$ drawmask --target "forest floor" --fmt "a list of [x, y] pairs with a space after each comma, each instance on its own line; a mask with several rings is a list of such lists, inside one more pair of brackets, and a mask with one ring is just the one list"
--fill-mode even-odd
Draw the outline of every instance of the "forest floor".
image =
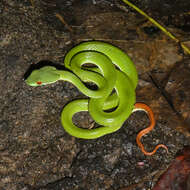
[[[0, 118], [0, 190], [7, 190], [122, 190], [149, 190], [153, 187], [175, 158], [177, 152], [190, 145], [190, 58], [177, 43], [172, 40], [145, 18], [119, 0], [40, 0], [1, 0], [0, 5]], [[136, 91], [137, 102], [144, 102], [152, 108], [156, 118], [156, 128], [141, 140], [149, 152], [159, 143], [165, 144], [169, 150], [168, 154], [164, 149], [160, 149], [154, 156], [145, 156], [140, 150], [136, 143], [136, 137], [139, 131], [148, 126], [149, 122], [145, 113], [141, 112], [133, 113], [118, 131], [100, 138], [92, 140], [85, 140], [74, 138], [64, 131], [60, 121], [60, 115], [64, 105], [74, 99], [84, 97], [71, 83], [60, 81], [51, 85], [35, 88], [26, 85], [23, 79], [31, 64], [46, 63], [51, 62], [62, 65], [64, 64], [64, 56], [71, 48], [81, 42], [93, 39], [108, 42], [120, 48], [130, 56], [136, 66], [139, 77], [139, 81]], [[190, 48], [190, 0], [184, 0], [168, 1], [162, 0], [131, 1], [164, 26]], [[87, 127], [91, 124], [92, 120], [86, 112], [76, 115], [76, 122], [81, 126]]]

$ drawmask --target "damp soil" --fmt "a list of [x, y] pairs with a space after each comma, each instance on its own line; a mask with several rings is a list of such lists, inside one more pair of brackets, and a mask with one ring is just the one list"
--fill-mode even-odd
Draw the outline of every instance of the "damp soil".
[[[0, 132], [0, 189], [5, 190], [104, 190], [145, 190], [152, 189], [162, 173], [166, 170], [175, 157], [176, 153], [190, 144], [190, 59], [180, 46], [164, 34], [149, 21], [119, 0], [43, 0], [39, 1], [33, 0], [1, 0], [0, 5]], [[138, 147], [135, 140], [139, 131], [149, 125], [148, 116], [142, 112], [134, 112], [117, 132], [92, 140], [83, 140], [72, 137], [64, 131], [60, 121], [60, 115], [63, 108], [69, 101], [85, 97], [73, 85], [67, 82], [59, 81], [51, 85], [35, 88], [26, 85], [23, 79], [33, 64], [56, 64], [63, 68], [64, 64], [64, 56], [69, 49], [81, 42], [94, 39], [104, 41], [119, 47], [129, 55], [136, 66], [139, 76], [139, 82], [136, 91], [137, 102], [143, 102], [147, 104], [153, 109], [156, 119], [156, 127], [152, 132], [143, 137], [142, 141], [149, 152], [159, 143], [165, 144], [169, 150], [168, 154], [164, 149], [159, 149], [155, 155], [148, 157], [143, 154]], [[177, 0], [173, 1], [163, 0], [137, 0], [132, 2], [157, 20], [182, 41], [190, 48], [190, 0]], [[87, 112], [75, 115], [74, 121], [80, 126], [87, 128], [95, 125]]]

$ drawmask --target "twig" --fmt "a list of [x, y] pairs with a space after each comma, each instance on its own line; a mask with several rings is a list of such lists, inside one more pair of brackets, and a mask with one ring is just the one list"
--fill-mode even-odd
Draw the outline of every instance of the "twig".
[[72, 34], [73, 32], [72, 28], [68, 25], [62, 16], [58, 13], [57, 12], [55, 16], [64, 24], [64, 25]]
[[124, 3], [128, 5], [134, 9], [139, 13], [145, 17], [156, 26], [161, 30], [168, 36], [176, 42], [180, 44], [183, 49], [189, 54], [190, 54], [190, 49], [182, 42], [177, 38], [170, 32], [167, 29], [162, 26], [155, 20], [149, 16], [143, 11], [133, 4], [127, 0], [122, 0]]
[[91, 129], [94, 128], [95, 124], [95, 121], [94, 121], [89, 125], [91, 126], [87, 129]]
[[34, 7], [34, 0], [30, 0], [32, 7]]

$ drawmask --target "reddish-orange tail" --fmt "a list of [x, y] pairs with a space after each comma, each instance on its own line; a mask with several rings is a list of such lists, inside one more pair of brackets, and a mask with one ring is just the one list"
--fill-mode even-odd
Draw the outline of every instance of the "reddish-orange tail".
[[161, 144], [157, 145], [153, 151], [151, 152], [147, 152], [144, 147], [140, 140], [141, 140], [141, 139], [144, 135], [148, 133], [154, 128], [155, 124], [155, 120], [153, 112], [150, 107], [143, 103], [136, 103], [135, 106], [134, 111], [136, 111], [140, 110], [145, 111], [148, 115], [150, 121], [150, 125], [146, 128], [139, 132], [136, 138], [137, 145], [138, 145], [141, 150], [145, 155], [150, 156], [156, 153], [157, 149], [161, 147], [165, 149], [166, 149], [166, 150], [168, 154], [168, 149], [165, 145]]

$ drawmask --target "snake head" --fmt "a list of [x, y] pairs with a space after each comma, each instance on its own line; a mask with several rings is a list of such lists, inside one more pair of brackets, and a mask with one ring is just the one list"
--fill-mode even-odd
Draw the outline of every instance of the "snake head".
[[59, 74], [57, 69], [55, 67], [51, 66], [45, 66], [37, 70], [32, 71], [32, 72], [29, 76], [25, 81], [29, 86], [39, 86], [53, 83], [60, 79], [60, 74]]

